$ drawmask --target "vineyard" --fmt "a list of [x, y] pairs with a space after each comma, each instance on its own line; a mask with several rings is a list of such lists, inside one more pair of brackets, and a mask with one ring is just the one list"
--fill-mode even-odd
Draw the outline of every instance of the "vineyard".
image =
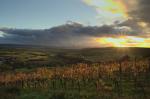
[[21, 71], [11, 72], [5, 73], [7, 72], [2, 72], [0, 75], [0, 99], [150, 99], [150, 60], [148, 59], [135, 59], [131, 60], [117, 61], [103, 62], [87, 64], [85, 63], [80, 63], [69, 66], [61, 67], [43, 67], [28, 71]]

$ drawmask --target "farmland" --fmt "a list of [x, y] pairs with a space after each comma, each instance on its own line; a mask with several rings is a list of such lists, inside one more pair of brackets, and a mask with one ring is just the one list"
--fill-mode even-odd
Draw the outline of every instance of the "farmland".
[[[20, 47], [14, 47], [10, 49], [6, 47], [2, 47], [0, 50], [1, 59], [0, 70], [1, 70], [0, 77], [0, 95], [2, 99], [135, 99], [149, 99], [150, 97], [149, 92], [150, 94], [150, 49], [138, 48], [104, 48], [82, 49], [69, 49], [47, 48], [42, 48]], [[121, 58], [127, 55], [128, 56], [125, 60]]]

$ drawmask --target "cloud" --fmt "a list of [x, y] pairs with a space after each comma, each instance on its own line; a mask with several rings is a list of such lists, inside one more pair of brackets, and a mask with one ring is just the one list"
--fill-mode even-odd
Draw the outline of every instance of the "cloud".
[[99, 17], [99, 20], [102, 19], [104, 24], [107, 24], [108, 22], [112, 24], [113, 22], [118, 21], [122, 21], [120, 22], [127, 20], [131, 18], [133, 18], [134, 15], [139, 17], [138, 12], [141, 16], [141, 12], [140, 11], [144, 12], [144, 16], [145, 14], [145, 13], [149, 8], [144, 5], [150, 2], [147, 0], [82, 0], [83, 2], [84, 3], [89, 6], [93, 8], [97, 11], [97, 17]]
[[[150, 25], [150, 19], [149, 14], [150, 6], [150, 0], [82, 0], [85, 4], [93, 8], [97, 11], [97, 16], [98, 22], [102, 25], [98, 26], [85, 26], [81, 24], [73, 22], [69, 23], [49, 29], [38, 30], [22, 29], [0, 29], [0, 37], [0, 42], [3, 43], [7, 43], [28, 44], [41, 45], [52, 46], [73, 47], [87, 47], [104, 46], [108, 44], [110, 42], [112, 45], [112, 40], [115, 41], [114, 43], [116, 46], [120, 40], [119, 46], [123, 43], [123, 44], [127, 46], [129, 45], [138, 46], [145, 46], [149, 45], [150, 31], [149, 27]], [[106, 41], [107, 44], [103, 45], [102, 43], [96, 43], [94, 39], [98, 39], [101, 38], [100, 42]], [[138, 40], [144, 39], [143, 41], [138, 42], [135, 40], [139, 39]], [[144, 42], [146, 42], [146, 45], [144, 45]], [[121, 37], [124, 36], [123, 38]]]
[[0, 38], [2, 38], [6, 36], [6, 33], [2, 31], [0, 31]]
[[[111, 24], [115, 22], [116, 21], [121, 21], [121, 22], [127, 19], [128, 17], [128, 13], [127, 13], [128, 11], [127, 6], [124, 4], [126, 3], [125, 0], [82, 0], [85, 4], [94, 8], [97, 12], [97, 16], [96, 16], [101, 23], [104, 24]], [[128, 4], [129, 6], [129, 3]]]
[[85, 26], [81, 24], [73, 22], [71, 23], [69, 23], [55, 27], [48, 29], [39, 30], [21, 29], [0, 29], [0, 31], [2, 31], [6, 34], [5, 37], [0, 39], [1, 41], [9, 43], [26, 44], [43, 45], [50, 46], [54, 46], [73, 47], [82, 47], [97, 46], [94, 39], [100, 37], [110, 37], [114, 36], [115, 37], [119, 35], [120, 35], [121, 32], [125, 30], [130, 32], [127, 32], [127, 35], [137, 35], [135, 32], [135, 34], [130, 30], [126, 27], [122, 27], [122, 29], [120, 25], [120, 28], [113, 25], [94, 26]]
[[150, 5], [149, 7], [150, 3], [150, 0], [137, 0], [137, 2], [136, 9], [132, 11], [131, 10], [129, 14], [135, 19], [139, 21], [142, 21], [147, 23], [150, 24], [150, 19], [149, 15]]
[[146, 36], [148, 32], [149, 34], [150, 32], [150, 28], [149, 30], [150, 22], [149, 12], [150, 8], [150, 0], [82, 0], [86, 5], [90, 6], [96, 10], [97, 12], [98, 21], [103, 25], [106, 24], [115, 24], [115, 22], [119, 22], [124, 24], [127, 23], [125, 26], [132, 28], [135, 32], [139, 32], [143, 34], [144, 31]]
[[[122, 43], [126, 45], [132, 45], [135, 39], [135, 43], [136, 45], [145, 46], [149, 44], [148, 41], [150, 40], [145, 38], [149, 37], [145, 35], [144, 31], [142, 31], [142, 26], [141, 28], [138, 24], [134, 24], [137, 22], [133, 20], [128, 20], [121, 23], [117, 23], [113, 25], [92, 26], [85, 26], [81, 24], [74, 22], [69, 23], [55, 27], [48, 29], [30, 30], [32, 29], [0, 29], [5, 35], [3, 38], [0, 38], [0, 42], [3, 43], [20, 44], [39, 45], [49, 46], [62, 47], [72, 47], [76, 48], [93, 47], [103, 46], [121, 45]], [[138, 39], [146, 39], [144, 40], [148, 43], [146, 45], [136, 44], [136, 40]], [[131, 40], [134, 36], [134, 39], [132, 39], [132, 44], [129, 44]], [[118, 41], [119, 39], [120, 43]], [[101, 43], [99, 42], [100, 40], [101, 42]], [[114, 44], [111, 43], [114, 42]], [[96, 40], [99, 39], [98, 41]], [[113, 40], [115, 41], [110, 41]], [[103, 42], [106, 41], [105, 43]]]
[[[92, 47], [103, 46], [112, 45], [112, 42], [114, 42], [113, 45], [120, 45], [124, 44], [126, 46], [144, 46], [149, 46], [150, 28], [149, 30], [150, 22], [149, 12], [150, 8], [150, 0], [98, 0], [82, 0], [85, 4], [93, 8], [97, 11], [97, 16], [96, 16], [99, 21], [101, 25], [99, 26], [85, 26], [81, 24], [74, 22], [70, 22], [66, 24], [58, 26], [48, 29], [41, 29], [37, 30], [25, 29], [0, 29], [0, 43], [26, 44], [43, 45], [49, 46], [70, 47]], [[101, 43], [96, 43], [95, 39], [100, 39]], [[139, 42], [135, 41], [139, 39]], [[105, 45], [102, 44], [105, 43]], [[145, 45], [144, 44], [146, 41]]]

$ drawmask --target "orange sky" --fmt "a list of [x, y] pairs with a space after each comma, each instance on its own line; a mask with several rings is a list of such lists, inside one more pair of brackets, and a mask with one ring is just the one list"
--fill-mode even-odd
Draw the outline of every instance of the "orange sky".
[[110, 37], [104, 37], [95, 39], [96, 41], [97, 42], [102, 45], [116, 47], [141, 47], [150, 48], [150, 38], [146, 38], [131, 36], [122, 36], [114, 38]]
[[[97, 17], [105, 16], [104, 21], [103, 19], [104, 24], [110, 24], [116, 21], [116, 20], [125, 21], [131, 18], [128, 14], [129, 7], [131, 7], [132, 6], [134, 8], [132, 5], [133, 3], [135, 6], [135, 0], [132, 0], [127, 2], [127, 0], [83, 0], [84, 2], [90, 6], [91, 6], [96, 9], [97, 13]], [[95, 41], [101, 45], [107, 46], [120, 47], [146, 47], [150, 48], [150, 38], [147, 37], [147, 38], [135, 36], [130, 36], [126, 35], [122, 36], [118, 35], [120, 36], [112, 37], [100, 37], [95, 39]], [[137, 24], [141, 27], [146, 30], [147, 26], [148, 25], [144, 22], [138, 22]]]

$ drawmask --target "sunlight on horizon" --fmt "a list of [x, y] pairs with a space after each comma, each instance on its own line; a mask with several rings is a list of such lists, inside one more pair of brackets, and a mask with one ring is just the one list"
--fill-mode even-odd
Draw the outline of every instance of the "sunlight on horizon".
[[97, 38], [96, 41], [97, 42], [100, 44], [105, 45], [109, 47], [139, 47], [150, 48], [150, 38], [145, 38], [133, 36], [122, 36], [118, 37], [114, 38], [116, 37], [112, 38], [114, 37], [107, 37]]

